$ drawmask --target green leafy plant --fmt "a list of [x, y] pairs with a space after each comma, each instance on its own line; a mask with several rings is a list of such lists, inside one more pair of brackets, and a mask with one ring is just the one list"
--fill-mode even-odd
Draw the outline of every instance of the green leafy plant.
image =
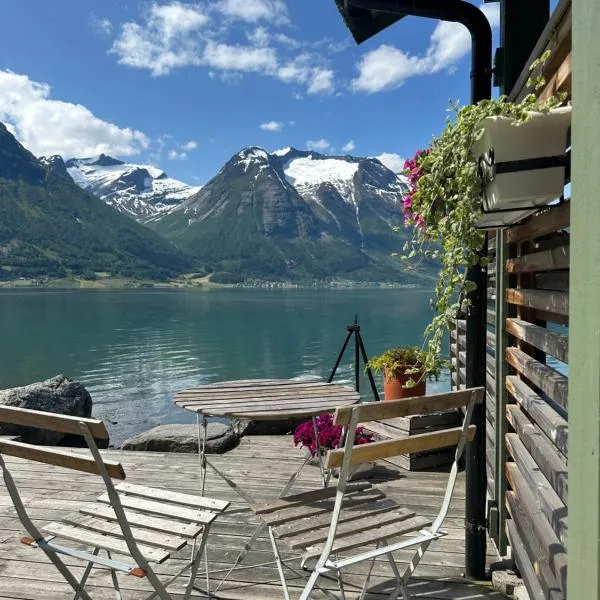
[[[454, 323], [460, 308], [468, 304], [467, 296], [476, 286], [468, 277], [469, 270], [479, 264], [486, 266], [486, 259], [481, 256], [485, 235], [474, 226], [481, 214], [481, 184], [477, 172], [477, 161], [470, 151], [473, 145], [482, 135], [481, 121], [488, 117], [509, 117], [517, 127], [528, 120], [531, 112], [546, 112], [563, 104], [564, 96], [557, 96], [541, 102], [536, 95], [546, 85], [543, 76], [537, 76], [530, 79], [531, 92], [520, 102], [509, 102], [506, 96], [463, 107], [451, 102], [448, 124], [439, 137], [434, 138], [427, 149], [418, 151], [413, 158], [405, 162], [405, 174], [410, 188], [403, 200], [405, 225], [413, 227], [413, 237], [405, 245], [403, 259], [408, 260], [423, 257], [438, 260], [441, 266], [435, 287], [435, 296], [432, 303], [435, 314], [425, 331], [422, 359], [424, 373], [432, 371], [440, 354], [444, 335]], [[531, 65], [532, 71], [544, 63], [548, 57], [547, 53]]]
[[[377, 373], [385, 373], [388, 381], [395, 376], [400, 375], [406, 375], [411, 376], [407, 382], [406, 387], [413, 387], [425, 376], [432, 379], [439, 379], [442, 370], [447, 366], [444, 360], [437, 358], [430, 367], [425, 370], [425, 353], [421, 348], [414, 346], [408, 346], [389, 349], [380, 355], [374, 357], [369, 360], [366, 367]], [[412, 378], [412, 374], [418, 376], [416, 381]]]

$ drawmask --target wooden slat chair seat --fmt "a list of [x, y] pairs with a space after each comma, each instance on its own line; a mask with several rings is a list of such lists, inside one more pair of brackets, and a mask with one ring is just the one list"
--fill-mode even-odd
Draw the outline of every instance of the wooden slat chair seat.
[[[328, 452], [326, 468], [340, 467], [338, 486], [266, 501], [252, 506], [253, 511], [267, 525], [285, 597], [290, 600], [284, 569], [288, 567], [280, 558], [279, 543], [303, 554], [303, 565], [310, 559], [318, 558], [300, 600], [308, 600], [317, 583], [318, 577], [329, 572], [337, 573], [343, 599], [342, 568], [364, 561], [371, 562], [360, 596], [362, 600], [366, 594], [374, 561], [379, 556], [386, 555], [398, 583], [389, 598], [394, 599], [401, 595], [408, 600], [407, 583], [430, 543], [446, 534], [440, 529], [447, 515], [455, 484], [459, 460], [466, 443], [474, 438], [477, 429], [470, 422], [474, 405], [483, 402], [483, 387], [436, 395], [338, 408], [333, 422], [347, 428], [344, 448]], [[437, 516], [432, 520], [404, 507], [367, 482], [348, 483], [348, 478], [353, 466], [406, 453], [426, 451], [456, 446], [455, 459], [450, 472], [443, 503]], [[403, 439], [389, 440], [354, 446], [353, 441], [358, 423], [379, 421], [417, 414], [427, 414], [466, 406], [462, 426], [418, 435]], [[401, 574], [392, 552], [416, 547], [415, 555]], [[335, 598], [329, 589], [319, 588], [327, 595]]]
[[[228, 506], [230, 502], [123, 482], [115, 486], [112, 479], [125, 480], [125, 473], [120, 463], [103, 459], [93, 438], [107, 440], [108, 434], [102, 422], [97, 420], [63, 416], [10, 407], [0, 407], [0, 422], [54, 430], [84, 436], [91, 453], [91, 457], [49, 448], [38, 447], [5, 438], [0, 440], [0, 465], [6, 485], [19, 517], [30, 537], [22, 538], [24, 543], [43, 550], [75, 591], [75, 599], [91, 600], [84, 586], [93, 566], [98, 564], [109, 568], [117, 597], [121, 598], [116, 572], [123, 572], [140, 577], [147, 577], [155, 591], [151, 596], [166, 600], [172, 597], [165, 588], [189, 570], [189, 577], [183, 598], [190, 598], [202, 556], [206, 557], [205, 546], [211, 524]], [[47, 523], [39, 529], [30, 519], [3, 456], [13, 456], [102, 476], [107, 491], [99, 496], [96, 503], [83, 505], [78, 513], [66, 516], [62, 521]], [[176, 552], [190, 550], [190, 561], [167, 581], [162, 583], [149, 563], [162, 564]], [[87, 565], [81, 580], [77, 580], [58, 555], [67, 555], [86, 561]], [[207, 594], [209, 590], [208, 570], [206, 576]], [[81, 545], [94, 551], [81, 550]]]

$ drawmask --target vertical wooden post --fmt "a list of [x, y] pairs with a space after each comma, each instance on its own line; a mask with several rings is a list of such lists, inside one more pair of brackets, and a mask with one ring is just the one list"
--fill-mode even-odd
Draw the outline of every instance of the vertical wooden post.
[[577, 0], [573, 5], [573, 126], [571, 230], [570, 307], [569, 367], [569, 480], [568, 597], [573, 599], [600, 600], [600, 325], [600, 238], [598, 231], [600, 220], [600, 169], [596, 168], [600, 161], [600, 65], [600, 4], [595, 0]]

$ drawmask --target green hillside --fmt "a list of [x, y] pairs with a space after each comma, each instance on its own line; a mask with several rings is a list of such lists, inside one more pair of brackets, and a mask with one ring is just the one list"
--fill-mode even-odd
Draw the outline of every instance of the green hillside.
[[74, 276], [93, 277], [94, 272], [106, 272], [115, 276], [138, 278], [164, 279], [175, 275], [190, 267], [190, 261], [169, 242], [106, 205], [93, 195], [79, 188], [68, 174], [60, 157], [41, 163], [17, 141], [0, 122], [0, 280], [42, 276], [55, 277]]

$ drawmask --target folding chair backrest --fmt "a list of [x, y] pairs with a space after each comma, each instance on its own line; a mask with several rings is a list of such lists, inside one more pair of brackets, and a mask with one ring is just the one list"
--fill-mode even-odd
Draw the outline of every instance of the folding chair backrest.
[[[352, 422], [363, 423], [413, 415], [422, 415], [475, 405], [483, 401], [484, 388], [474, 388], [454, 392], [382, 402], [364, 404], [353, 407], [337, 408], [334, 419], [334, 425], [351, 426]], [[429, 451], [458, 445], [462, 433], [463, 427], [456, 427], [416, 435], [401, 439], [395, 439], [354, 446], [330, 451], [327, 456], [326, 466], [330, 468], [341, 467], [346, 453], [351, 452], [349, 465], [354, 465], [404, 454]], [[471, 414], [467, 409], [464, 417], [469, 419], [464, 425], [467, 442], [473, 440], [477, 428], [469, 423]]]
[[102, 464], [110, 477], [117, 479], [125, 479], [125, 473], [120, 463], [101, 459], [93, 439], [108, 439], [108, 433], [102, 421], [94, 419], [61, 415], [45, 412], [6, 406], [0, 406], [0, 423], [30, 427], [83, 436], [95, 458], [77, 455], [51, 448], [46, 448], [26, 443], [9, 440], [0, 440], [0, 455], [12, 456], [43, 463], [99, 475], [103, 475], [102, 470]]
[[[485, 388], [481, 387], [434, 395], [382, 402], [365, 404], [337, 409], [334, 420], [334, 424], [347, 426], [347, 436], [344, 448], [327, 452], [326, 468], [341, 467], [337, 491], [343, 493], [352, 466], [367, 462], [403, 454], [427, 451], [456, 446], [455, 458], [449, 476], [443, 502], [438, 515], [431, 526], [431, 531], [436, 534], [446, 518], [456, 481], [459, 460], [467, 441], [472, 441], [476, 433], [476, 427], [470, 423], [474, 406], [483, 402]], [[357, 423], [445, 411], [466, 406], [462, 426], [398, 439], [388, 440], [359, 445], [353, 445]]]

